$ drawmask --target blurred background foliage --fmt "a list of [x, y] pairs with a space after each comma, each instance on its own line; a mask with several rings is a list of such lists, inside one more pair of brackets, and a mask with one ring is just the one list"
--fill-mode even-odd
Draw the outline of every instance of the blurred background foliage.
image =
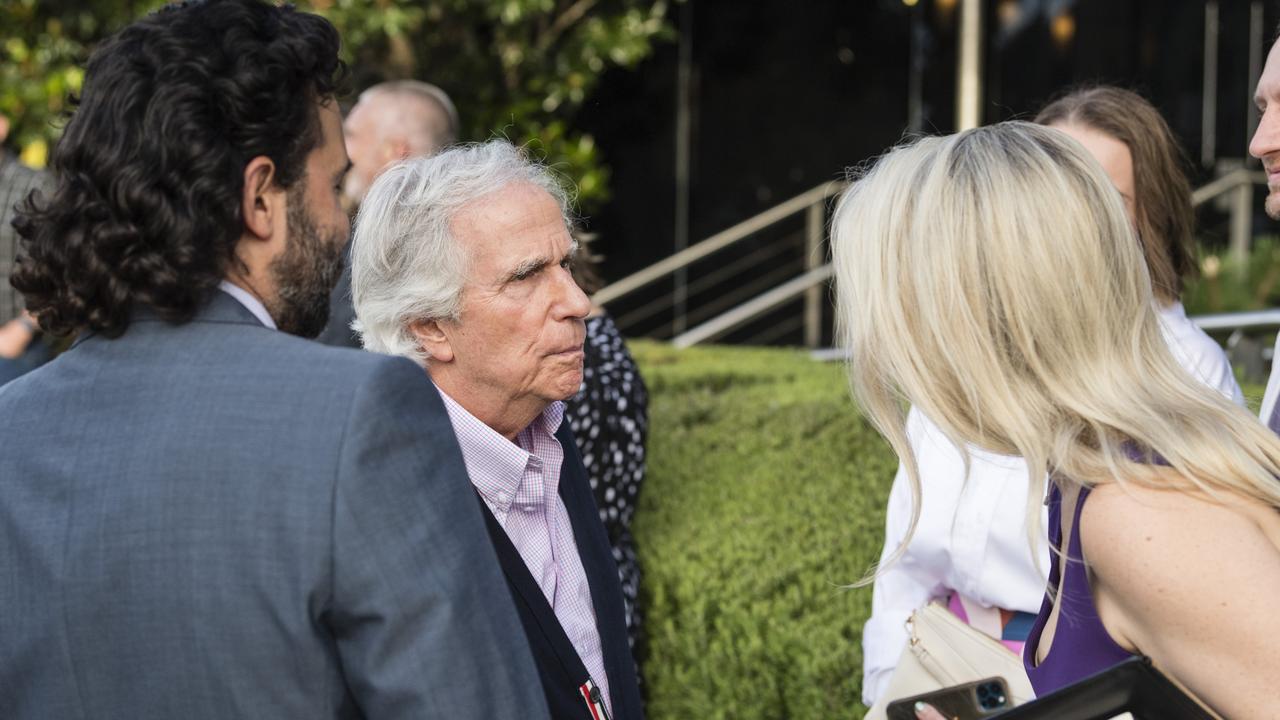
[[1184, 304], [1191, 315], [1201, 314], [1258, 310], [1280, 307], [1280, 238], [1273, 236], [1259, 236], [1254, 239], [1248, 261], [1242, 264], [1232, 259], [1228, 253], [1205, 250], [1201, 243], [1200, 276], [1187, 284], [1183, 294]]
[[[650, 55], [655, 44], [674, 38], [666, 0], [304, 0], [296, 6], [327, 16], [342, 34], [344, 59], [350, 64], [356, 91], [385, 79], [418, 78], [441, 86], [453, 97], [463, 120], [462, 140], [483, 140], [500, 135], [525, 146], [577, 185], [581, 210], [590, 213], [609, 197], [609, 169], [591, 135], [574, 128], [575, 115], [610, 68], [632, 69]], [[42, 166], [60, 131], [68, 95], [80, 90], [83, 63], [96, 42], [139, 16], [164, 4], [155, 0], [5, 0], [0, 3], [0, 112], [12, 120], [9, 142], [29, 165]]]

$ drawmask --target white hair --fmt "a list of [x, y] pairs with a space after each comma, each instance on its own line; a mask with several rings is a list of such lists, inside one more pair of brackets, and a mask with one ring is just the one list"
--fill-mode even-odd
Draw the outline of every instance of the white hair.
[[409, 358], [424, 365], [429, 357], [410, 330], [411, 322], [458, 319], [460, 295], [467, 277], [469, 252], [458, 243], [451, 224], [458, 213], [467, 206], [513, 183], [529, 183], [548, 192], [559, 204], [567, 228], [571, 225], [569, 193], [550, 169], [534, 161], [506, 140], [494, 140], [480, 144], [459, 145], [433, 156], [410, 159], [389, 168], [377, 178], [359, 208], [352, 243], [352, 296], [357, 318], [353, 326], [367, 350]]

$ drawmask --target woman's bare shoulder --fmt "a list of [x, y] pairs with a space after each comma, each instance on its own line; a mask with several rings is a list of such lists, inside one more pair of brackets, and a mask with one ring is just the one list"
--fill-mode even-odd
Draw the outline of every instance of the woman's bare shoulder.
[[1092, 491], [1082, 511], [1080, 532], [1085, 559], [1089, 563], [1095, 599], [1105, 626], [1116, 640], [1148, 656], [1201, 697], [1231, 717], [1260, 717], [1268, 697], [1266, 690], [1280, 683], [1280, 619], [1274, 611], [1275, 598], [1280, 596], [1280, 516], [1271, 508], [1237, 496], [1217, 497], [1107, 482]]

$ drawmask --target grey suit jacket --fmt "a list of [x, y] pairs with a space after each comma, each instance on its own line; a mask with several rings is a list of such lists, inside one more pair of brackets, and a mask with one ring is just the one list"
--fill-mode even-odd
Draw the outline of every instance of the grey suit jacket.
[[194, 321], [176, 327], [142, 311], [118, 340], [89, 335], [57, 360], [0, 388], [0, 716], [4, 718], [546, 718], [545, 701], [527, 642], [483, 523], [443, 406], [422, 370], [406, 360], [327, 347], [266, 329], [234, 299], [218, 291]]

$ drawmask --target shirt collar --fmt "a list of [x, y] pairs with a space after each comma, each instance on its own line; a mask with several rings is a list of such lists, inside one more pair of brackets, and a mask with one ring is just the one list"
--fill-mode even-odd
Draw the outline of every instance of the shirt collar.
[[1158, 307], [1159, 313], [1164, 320], [1168, 321], [1186, 320], [1186, 312], [1184, 307], [1181, 302], [1175, 301], [1166, 306]]
[[477, 418], [437, 386], [452, 425], [461, 450], [470, 481], [496, 514], [505, 514], [515, 500], [522, 481], [525, 469], [530, 463], [541, 464], [542, 460], [523, 447], [533, 447], [530, 436], [535, 430], [554, 435], [563, 420], [565, 410], [562, 402], [554, 402], [517, 435], [517, 442], [513, 442]]
[[231, 296], [239, 302], [247, 309], [265, 326], [273, 330], [279, 329], [261, 301], [242, 288], [224, 279], [218, 283], [219, 289]]
[[[557, 431], [562, 423], [565, 412], [565, 404], [560, 401], [554, 401], [531, 423], [530, 427], [539, 426], [542, 431], [549, 435], [554, 435]], [[525, 432], [529, 431], [528, 427]]]

